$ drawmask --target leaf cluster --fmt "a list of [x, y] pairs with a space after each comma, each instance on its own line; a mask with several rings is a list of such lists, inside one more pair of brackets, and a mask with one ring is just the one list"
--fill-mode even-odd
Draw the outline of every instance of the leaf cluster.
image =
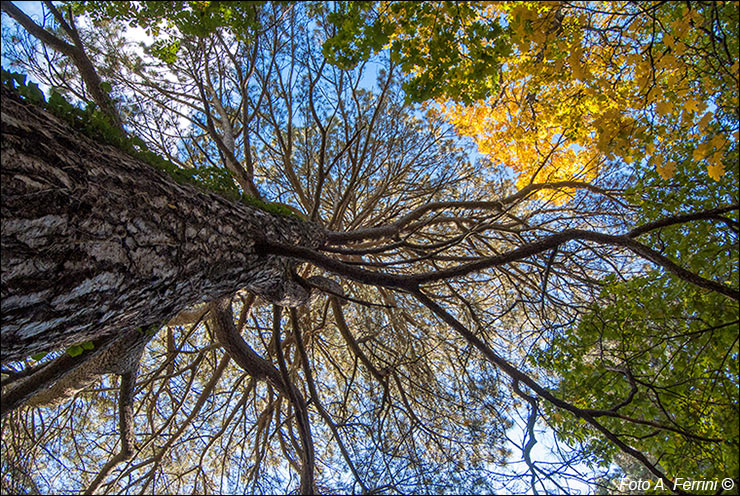
[[177, 60], [183, 35], [187, 37], [203, 38], [222, 29], [228, 29], [240, 41], [250, 40], [261, 26], [258, 13], [264, 2], [246, 1], [190, 1], [184, 2], [174, 1], [140, 2], [120, 1], [122, 2], [72, 2], [74, 13], [78, 15], [88, 14], [94, 22], [103, 23], [112, 21], [125, 23], [130, 27], [139, 27], [145, 29], [148, 34], [156, 38], [151, 48], [152, 54], [169, 65]]
[[81, 355], [86, 350], [90, 350], [94, 349], [94, 344], [90, 341], [85, 341], [85, 342], [78, 344], [72, 346], [66, 349], [66, 353], [70, 355], [71, 357], [75, 357]]
[[[520, 187], [531, 181], [590, 180], [621, 165], [649, 160], [664, 180], [672, 177], [680, 161], [691, 159], [717, 181], [723, 176], [728, 144], [737, 139], [738, 10], [734, 5], [716, 2], [701, 4], [663, 3], [644, 10], [636, 5], [606, 2], [589, 5], [569, 5], [556, 2], [469, 2], [450, 5], [446, 2], [387, 2], [344, 7], [328, 15], [337, 32], [324, 43], [324, 54], [341, 66], [351, 66], [383, 47], [390, 48], [391, 56], [411, 78], [404, 87], [410, 100], [435, 99], [442, 115], [457, 127], [460, 134], [474, 138], [480, 152], [520, 173]], [[498, 65], [501, 71], [486, 72]]]
[[402, 70], [411, 77], [402, 85], [409, 101], [420, 102], [443, 96], [467, 104], [490, 95], [498, 89], [498, 76], [502, 58], [509, 53], [508, 34], [496, 20], [483, 17], [485, 6], [472, 2], [424, 2], [400, 1], [384, 4], [353, 2], [341, 4], [337, 10], [328, 14], [326, 20], [335, 27], [334, 34], [323, 43], [322, 51], [327, 60], [342, 68], [349, 69], [384, 48], [390, 48], [391, 60], [399, 64]]
[[[694, 477], [720, 478], [737, 473], [738, 409], [738, 305], [724, 296], [692, 286], [663, 271], [642, 269], [636, 276], [619, 279], [614, 275], [603, 278], [600, 296], [577, 323], [552, 339], [547, 347], [530, 356], [532, 363], [558, 376], [558, 394], [582, 408], [609, 410], [621, 404], [618, 414], [681, 430], [688, 435], [641, 424], [606, 418], [603, 423], [633, 439], [632, 445], [660, 461], [662, 468], [673, 477], [692, 472]], [[699, 275], [734, 287], [738, 287], [738, 238], [731, 226], [738, 223], [737, 210], [720, 217], [668, 226], [643, 235], [641, 240]], [[630, 192], [641, 207], [637, 216], [644, 223], [665, 217], [667, 213], [695, 212], [737, 202], [737, 161], [728, 167], [728, 181], [696, 181], [690, 163], [681, 164], [667, 187], [657, 171], [644, 165], [643, 178]], [[615, 447], [587, 431], [574, 419], [550, 409], [552, 423], [556, 425], [563, 439], [586, 444], [594, 460], [606, 466], [615, 459]], [[628, 375], [635, 381], [636, 393], [631, 397], [632, 385]]]
[[[95, 347], [93, 341], [87, 341], [70, 346], [66, 350], [67, 354], [72, 357], [77, 357], [83, 353], [87, 350], [93, 350]], [[32, 354], [30, 358], [35, 361], [40, 361], [50, 353], [48, 352], [42, 352], [33, 355]]]

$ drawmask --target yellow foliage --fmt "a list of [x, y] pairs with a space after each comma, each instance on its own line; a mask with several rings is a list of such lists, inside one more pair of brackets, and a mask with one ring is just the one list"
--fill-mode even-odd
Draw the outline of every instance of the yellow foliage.
[[697, 101], [693, 99], [690, 99], [685, 102], [684, 106], [684, 110], [687, 111], [691, 112], [695, 112], [699, 110], [699, 105]]
[[[631, 4], [620, 2], [594, 2], [587, 17], [577, 5], [554, 2], [503, 2], [490, 5], [489, 15], [504, 17], [511, 28], [513, 51], [505, 61], [500, 91], [488, 99], [468, 106], [439, 100], [441, 112], [461, 133], [474, 139], [480, 152], [489, 156], [493, 163], [512, 167], [518, 174], [519, 187], [534, 182], [566, 180], [592, 181], [613, 160], [629, 163], [639, 160], [650, 160], [662, 178], [669, 179], [675, 174], [678, 157], [672, 156], [688, 146], [696, 162], [712, 156], [706, 171], [717, 181], [724, 173], [721, 160], [728, 149], [726, 134], [720, 133], [708, 143], [706, 135], [718, 121], [714, 107], [705, 113], [709, 105], [717, 105], [717, 88], [726, 86], [719, 75], [706, 70], [702, 53], [693, 47], [706, 42], [704, 15], [677, 4], [654, 13], [666, 16], [657, 23], [638, 13], [625, 28], [625, 13]], [[738, 65], [735, 61], [729, 73], [737, 78]], [[726, 106], [737, 106], [737, 96], [727, 101]], [[666, 31], [656, 33], [656, 26]], [[567, 201], [567, 194], [557, 200]]]
[[664, 165], [658, 164], [657, 167], [657, 171], [663, 179], [668, 179], [672, 178], [675, 174], [676, 170], [675, 163], [673, 162], [669, 162]]
[[692, 158], [696, 161], [701, 161], [706, 157], [710, 144], [705, 142], [703, 143], [699, 143], [694, 150], [692, 154]]
[[656, 102], [656, 109], [658, 113], [665, 116], [671, 114], [674, 110], [674, 106], [672, 102], [664, 100]]
[[707, 167], [707, 171], [711, 178], [715, 180], [715, 181], [719, 181], [724, 173], [724, 168], [723, 163], [717, 162], [715, 163], [710, 163]]
[[700, 132], [705, 133], [707, 132], [708, 125], [711, 120], [713, 119], [714, 115], [712, 112], [706, 112], [702, 117], [697, 124], [698, 128], [699, 128]]

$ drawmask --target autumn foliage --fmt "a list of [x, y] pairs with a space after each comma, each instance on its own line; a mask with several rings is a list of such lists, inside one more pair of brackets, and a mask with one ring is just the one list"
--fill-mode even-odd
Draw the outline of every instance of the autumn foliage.
[[[424, 65], [418, 54], [441, 52], [435, 30], [444, 33], [451, 2], [426, 2], [426, 11], [438, 11], [439, 27], [422, 17], [418, 27], [425, 33], [412, 39], [403, 38], [406, 24], [396, 22], [411, 6], [381, 3], [373, 25], [393, 24], [399, 27], [389, 35], [387, 46], [416, 81], [426, 74], [432, 74], [457, 56], [467, 61], [465, 67], [476, 67], [480, 78], [453, 68], [442, 78], [434, 74], [441, 88], [454, 88], [441, 94], [419, 93], [416, 100], [426, 100], [431, 112], [440, 112], [464, 135], [471, 137], [496, 166], [508, 166], [518, 173], [518, 187], [534, 182], [595, 179], [599, 174], [623, 164], [648, 161], [665, 180], [672, 178], [679, 163], [692, 162], [697, 174], [703, 169], [714, 181], [722, 179], [730, 143], [738, 139], [738, 93], [730, 90], [738, 85], [737, 36], [738, 12], [737, 3], [533, 2], [473, 2], [457, 18], [457, 45], [446, 44], [444, 55]], [[502, 28], [478, 37], [476, 25], [482, 21]], [[483, 49], [496, 46], [495, 57], [480, 58]], [[495, 64], [498, 77], [488, 78]], [[484, 98], [469, 98], [486, 93]]]
[[722, 91], [738, 84], [738, 62], [730, 56], [734, 47], [727, 46], [727, 32], [737, 20], [737, 6], [732, 4], [704, 6], [697, 4], [630, 5], [622, 2], [601, 2], [594, 6], [566, 6], [556, 2], [495, 4], [488, 9], [491, 16], [505, 18], [510, 26], [512, 53], [504, 62], [502, 84], [498, 93], [469, 105], [442, 102], [442, 111], [463, 133], [475, 139], [481, 152], [521, 173], [520, 182], [581, 178], [589, 181], [618, 158], [628, 163], [648, 159], [665, 180], [674, 176], [677, 161], [692, 160], [715, 180], [721, 180], [729, 140], [738, 140], [737, 93]]

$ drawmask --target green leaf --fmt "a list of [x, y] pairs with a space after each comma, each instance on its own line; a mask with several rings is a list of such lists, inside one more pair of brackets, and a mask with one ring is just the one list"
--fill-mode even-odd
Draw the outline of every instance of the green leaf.
[[3, 67], [2, 72], [2, 82], [8, 85], [12, 88], [17, 88], [17, 87], [25, 85], [25, 75], [5, 70]]
[[74, 345], [68, 348], [67, 347], [66, 353], [72, 357], [76, 357], [82, 354], [84, 351], [83, 347], [79, 345]]

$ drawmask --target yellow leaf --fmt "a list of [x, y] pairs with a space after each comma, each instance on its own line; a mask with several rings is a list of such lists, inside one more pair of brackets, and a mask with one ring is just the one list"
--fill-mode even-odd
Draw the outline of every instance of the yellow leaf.
[[663, 100], [656, 103], [656, 110], [659, 114], [663, 115], [667, 115], [673, 112], [673, 105], [668, 101]]
[[705, 113], [697, 124], [699, 128], [702, 132], [706, 132], [706, 129], [709, 123], [712, 119], [714, 116], [712, 112], [708, 112], [706, 113]]
[[683, 107], [685, 111], [688, 111], [695, 112], [699, 109], [699, 105], [697, 101], [693, 99], [689, 99], [684, 103]]
[[658, 61], [663, 68], [672, 69], [677, 67], [679, 61], [676, 57], [670, 54], [664, 56]]
[[675, 44], [675, 38], [669, 34], [666, 34], [663, 39], [664, 42], [669, 48], [673, 49]]
[[568, 57], [568, 61], [570, 65], [574, 75], [576, 79], [583, 80], [585, 75], [581, 65], [580, 58], [581, 53], [580, 49], [573, 49]]
[[714, 151], [712, 154], [709, 160], [710, 163], [719, 164], [723, 163], [721, 162], [724, 154], [722, 149]]
[[697, 147], [693, 152], [692, 155], [694, 160], [697, 161], [703, 160], [705, 157], [710, 144], [706, 143], [700, 143]]
[[675, 175], [676, 169], [674, 162], [669, 162], [664, 165], [659, 164], [657, 167], [657, 171], [662, 178], [667, 180], [671, 178]]
[[718, 182], [724, 173], [724, 165], [720, 162], [716, 162], [714, 163], [710, 163], [707, 167], [707, 171], [710, 177]]
[[674, 31], [674, 37], [678, 39], [682, 38], [684, 33], [689, 29], [689, 19], [684, 16], [672, 22], [671, 25]]
[[715, 149], [719, 149], [718, 150], [723, 148], [725, 143], [725, 138], [721, 135], [715, 135], [710, 142], [711, 146]]

